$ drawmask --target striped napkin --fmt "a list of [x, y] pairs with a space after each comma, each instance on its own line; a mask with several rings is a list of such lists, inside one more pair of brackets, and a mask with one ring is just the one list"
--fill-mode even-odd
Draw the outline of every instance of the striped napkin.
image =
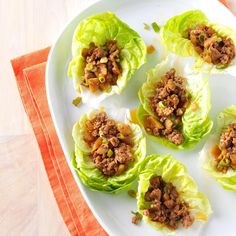
[[41, 154], [51, 187], [55, 198], [65, 223], [66, 224], [71, 235], [76, 236], [97, 236], [95, 235], [103, 236], [107, 234], [99, 224], [93, 215], [82, 196], [69, 168], [58, 139], [50, 113], [46, 96], [45, 83], [45, 68], [48, 55], [50, 48], [46, 48], [17, 58], [11, 61], [15, 75], [17, 84], [24, 107], [30, 121], [38, 143]]

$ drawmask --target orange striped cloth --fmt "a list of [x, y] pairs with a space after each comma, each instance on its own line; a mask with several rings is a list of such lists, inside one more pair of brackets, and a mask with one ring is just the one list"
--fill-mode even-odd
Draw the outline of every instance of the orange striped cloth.
[[46, 96], [45, 85], [45, 68], [48, 55], [50, 48], [46, 48], [17, 58], [11, 61], [16, 78], [16, 80], [23, 104], [34, 131], [45, 167], [52, 190], [65, 223], [66, 224], [71, 235], [76, 236], [103, 236], [107, 235], [91, 212], [82, 196], [70, 170], [64, 155], [57, 136], [49, 110]]
[[226, 6], [226, 7], [230, 8], [230, 3], [229, 5], [228, 0], [218, 0]]
[[[48, 55], [50, 48], [46, 48], [17, 58], [12, 60], [12, 66], [15, 74], [18, 87], [25, 110], [28, 116], [34, 131], [39, 147], [44, 164], [53, 193], [65, 223], [73, 236], [97, 236], [95, 235], [103, 236], [108, 235], [99, 224], [91, 212], [81, 194], [68, 166], [57, 136], [49, 110], [45, 88], [45, 68]], [[229, 6], [226, 0], [220, 0], [224, 5]]]

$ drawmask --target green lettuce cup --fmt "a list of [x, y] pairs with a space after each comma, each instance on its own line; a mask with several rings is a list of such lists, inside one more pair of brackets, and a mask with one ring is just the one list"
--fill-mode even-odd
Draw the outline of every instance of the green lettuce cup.
[[86, 121], [94, 118], [101, 110], [92, 110], [81, 117], [79, 121], [75, 123], [73, 129], [72, 134], [75, 144], [75, 151], [74, 156], [72, 160], [72, 164], [78, 174], [79, 177], [83, 184], [92, 190], [98, 191], [102, 191], [110, 193], [115, 193], [125, 189], [129, 188], [136, 179], [140, 169], [140, 166], [145, 157], [146, 153], [146, 141], [139, 126], [140, 125], [135, 124], [130, 121], [130, 113], [128, 109], [111, 109], [106, 111], [108, 117], [116, 121], [118, 125], [121, 123], [123, 123], [129, 126], [131, 130], [131, 137], [132, 147], [131, 152], [133, 157], [133, 161], [128, 164], [128, 169], [123, 172], [119, 175], [107, 176], [96, 166], [91, 156], [92, 154], [92, 149], [84, 139], [86, 131]]
[[231, 39], [233, 43], [235, 49], [236, 41], [236, 35], [234, 31], [230, 28], [226, 26], [216, 23], [211, 22], [202, 11], [198, 10], [191, 10], [186, 12], [179, 15], [175, 16], [168, 20], [161, 30], [161, 37], [162, 41], [168, 49], [170, 51], [175, 54], [186, 57], [193, 56], [195, 59], [194, 66], [193, 66], [196, 72], [213, 73], [227, 72], [230, 73], [235, 74], [236, 62], [236, 58], [234, 58], [228, 66], [220, 64], [215, 65], [211, 63], [207, 63], [197, 52], [194, 47], [192, 43], [188, 38], [188, 29], [194, 29], [200, 25], [205, 25], [211, 27], [221, 38]]
[[[107, 97], [114, 94], [120, 94], [135, 71], [146, 62], [146, 45], [137, 32], [130, 28], [127, 24], [123, 22], [112, 12], [103, 13], [91, 16], [81, 21], [75, 30], [72, 43], [72, 59], [69, 65], [68, 72], [68, 77], [73, 79], [75, 90], [81, 94], [83, 103], [97, 103], [103, 100]], [[88, 87], [82, 85], [84, 73], [84, 59], [82, 55], [83, 49], [89, 48], [91, 42], [98, 46], [104, 47], [104, 46], [108, 40], [115, 40], [120, 51], [119, 58], [119, 64], [122, 70], [117, 79], [116, 84], [111, 86], [107, 91], [96, 91], [95, 93], [91, 93]]]
[[236, 123], [236, 106], [231, 106], [226, 108], [218, 114], [217, 119], [216, 127], [215, 128], [215, 132], [211, 135], [206, 143], [203, 148], [200, 154], [200, 160], [203, 167], [209, 174], [209, 175], [217, 181], [223, 188], [227, 190], [236, 191], [236, 171], [232, 169], [230, 169], [225, 173], [223, 173], [216, 168], [216, 162], [212, 152], [212, 149], [214, 146], [219, 144], [221, 133], [226, 130], [229, 124]]
[[[180, 162], [175, 159], [170, 155], [163, 156], [156, 154], [151, 155], [147, 156], [143, 164], [143, 171], [140, 173], [139, 178], [137, 200], [137, 205], [139, 213], [143, 215], [143, 220], [152, 227], [158, 231], [169, 234], [179, 233], [182, 231], [183, 235], [187, 235], [187, 231], [191, 236], [191, 230], [193, 230], [196, 234], [196, 230], [201, 228], [202, 225], [207, 221], [209, 217], [212, 212], [210, 204], [207, 197], [199, 191], [197, 185], [190, 175], [187, 172], [187, 168]], [[143, 214], [145, 210], [150, 206], [150, 202], [145, 200], [145, 193], [149, 190], [150, 184], [150, 179], [156, 176], [161, 176], [163, 180], [167, 183], [171, 183], [176, 189], [179, 194], [180, 201], [183, 201], [189, 205], [189, 210], [190, 214], [194, 217], [194, 222], [188, 229], [184, 229], [181, 227], [174, 231], [170, 229], [166, 226], [158, 222], [153, 221], [147, 216]]]
[[175, 68], [177, 75], [186, 78], [186, 86], [187, 92], [190, 96], [189, 104], [183, 115], [181, 119], [182, 124], [179, 129], [183, 135], [184, 139], [183, 143], [179, 145], [171, 142], [166, 138], [161, 136], [154, 136], [153, 134], [146, 132], [149, 137], [155, 141], [167, 147], [180, 150], [183, 149], [191, 148], [197, 144], [200, 140], [210, 132], [213, 125], [213, 123], [209, 116], [209, 112], [211, 107], [210, 100], [210, 93], [208, 81], [207, 77], [200, 74], [191, 74], [184, 60], [180, 57], [171, 55], [168, 57], [154, 68], [147, 73], [147, 79], [140, 89], [138, 94], [141, 104], [137, 110], [137, 117], [140, 124], [145, 127], [144, 121], [147, 116], [152, 116], [157, 120], [160, 118], [153, 111], [150, 104], [150, 97], [156, 93], [156, 85], [160, 80], [162, 76], [166, 74], [171, 68]]

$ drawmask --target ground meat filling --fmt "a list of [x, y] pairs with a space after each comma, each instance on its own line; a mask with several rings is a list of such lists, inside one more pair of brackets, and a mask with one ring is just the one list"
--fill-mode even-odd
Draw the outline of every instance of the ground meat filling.
[[192, 225], [194, 221], [194, 217], [190, 213], [188, 204], [180, 200], [179, 194], [175, 188], [172, 183], [168, 183], [163, 180], [161, 176], [156, 176], [150, 179], [150, 185], [147, 192], [145, 194], [145, 201], [150, 202], [150, 207], [143, 210], [143, 215], [148, 216], [152, 221], [157, 222], [163, 224], [172, 230], [175, 230], [182, 224], [183, 227], [187, 228]]
[[225, 173], [230, 169], [236, 170], [236, 123], [231, 123], [228, 127], [225, 132], [222, 133], [220, 137], [219, 145], [216, 145], [212, 148], [211, 153], [213, 154], [215, 161], [215, 166], [217, 170], [222, 172]]
[[88, 87], [92, 93], [98, 91], [96, 90], [104, 91], [108, 90], [111, 86], [118, 84], [117, 83], [118, 76], [122, 73], [122, 69], [120, 65], [120, 50], [117, 45], [117, 41], [113, 40], [109, 40], [102, 46], [96, 46], [93, 42], [89, 44], [89, 48], [84, 48], [82, 51], [82, 55], [84, 59], [84, 72], [83, 81], [82, 85]]
[[175, 75], [176, 72], [174, 68], [173, 68], [165, 74], [156, 85], [156, 91], [155, 95], [149, 98], [150, 104], [153, 112], [157, 115], [158, 119], [156, 119], [152, 116], [145, 116], [144, 121], [144, 126], [147, 131], [155, 136], [163, 136], [167, 138], [171, 142], [178, 145], [182, 144], [184, 142], [184, 138], [181, 130], [182, 123], [181, 118], [189, 104], [190, 96], [187, 92], [185, 82], [186, 84], [186, 79], [182, 77]]
[[212, 28], [205, 25], [199, 25], [194, 29], [188, 29], [188, 39], [191, 40], [192, 44], [193, 44], [196, 51], [206, 62], [211, 63], [215, 65], [219, 64], [220, 65], [225, 66], [229, 65], [234, 58], [235, 56], [235, 46], [232, 40], [232, 39], [224, 37], [219, 36]]
[[85, 125], [86, 127], [84, 137], [85, 142], [90, 146], [92, 150], [91, 157], [97, 168], [106, 176], [117, 176], [121, 174], [128, 169], [129, 164], [133, 162], [134, 158], [132, 152], [133, 143], [131, 137], [132, 139], [132, 131], [129, 125], [122, 123], [116, 123], [113, 119], [109, 119], [105, 112], [101, 112], [96, 114], [94, 118], [86, 121]]

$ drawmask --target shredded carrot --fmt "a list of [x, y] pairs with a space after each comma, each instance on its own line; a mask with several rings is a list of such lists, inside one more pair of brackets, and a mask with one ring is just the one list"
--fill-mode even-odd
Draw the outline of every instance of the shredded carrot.
[[130, 109], [131, 121], [134, 123], [139, 124], [137, 117], [137, 109], [132, 109], [131, 111]]
[[154, 46], [152, 45], [151, 45], [147, 47], [147, 53], [150, 54], [151, 54], [156, 50]]
[[211, 153], [214, 157], [215, 158], [217, 159], [220, 155], [221, 154], [221, 150], [219, 149], [218, 145], [214, 145], [211, 150]]
[[206, 216], [204, 213], [200, 212], [196, 212], [196, 215], [198, 219], [206, 221], [207, 220], [208, 220], [207, 214]]
[[193, 111], [197, 111], [198, 107], [199, 108], [197, 103], [193, 103], [191, 106], [191, 110]]

